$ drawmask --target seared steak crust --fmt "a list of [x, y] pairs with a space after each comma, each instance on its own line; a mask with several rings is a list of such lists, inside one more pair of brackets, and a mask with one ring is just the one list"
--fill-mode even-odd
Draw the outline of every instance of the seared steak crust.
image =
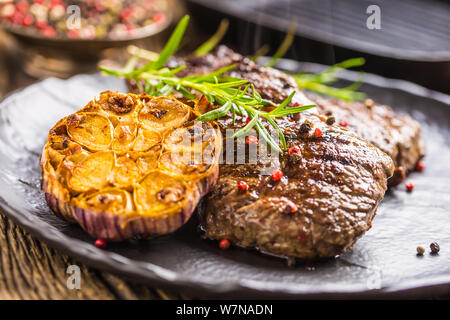
[[[323, 117], [312, 113], [302, 114], [302, 119], [309, 119], [315, 128], [319, 128], [323, 133], [321, 137], [316, 137], [313, 130], [302, 134], [300, 128], [302, 121], [287, 118], [277, 122], [288, 138], [288, 147], [297, 146], [300, 150], [298, 154], [280, 154], [280, 167], [284, 174], [280, 181], [274, 181], [271, 176], [261, 175], [261, 169], [267, 164], [260, 158], [257, 165], [221, 164], [218, 183], [199, 209], [202, 226], [208, 238], [217, 239], [225, 238], [240, 246], [251, 247], [275, 255], [310, 259], [335, 256], [349, 249], [370, 227], [378, 205], [384, 195], [387, 185], [387, 178], [391, 176], [394, 168], [392, 161], [386, 154], [349, 130], [335, 125], [327, 125]], [[242, 192], [237, 187], [239, 180], [248, 183], [248, 191]], [[220, 125], [224, 128], [232, 128], [231, 119], [220, 120]], [[237, 126], [242, 126], [246, 122], [240, 121]]]
[[[424, 144], [421, 137], [421, 125], [408, 115], [398, 115], [388, 106], [377, 104], [370, 100], [363, 102], [346, 102], [322, 97], [316, 94], [306, 93], [307, 98], [317, 105], [317, 111], [322, 114], [334, 116], [338, 125], [341, 119], [348, 123], [348, 127], [361, 137], [367, 140], [388, 154], [393, 160], [396, 167], [394, 175], [389, 181], [389, 185], [393, 186], [402, 182], [405, 178], [408, 171], [414, 170], [417, 163], [425, 154]], [[280, 104], [293, 90], [300, 91], [294, 79], [288, 75], [273, 68], [266, 68], [258, 66], [248, 59], [224, 46], [219, 46], [214, 52], [203, 57], [197, 57], [193, 56], [183, 60], [179, 59], [171, 61], [173, 65], [185, 64], [187, 66], [180, 75], [204, 74], [232, 64], [237, 67], [229, 72], [231, 76], [251, 81], [262, 97]], [[294, 98], [292, 103], [305, 102]]]
[[[388, 155], [350, 130], [331, 122], [327, 123], [327, 117], [316, 111], [322, 111], [322, 101], [316, 110], [304, 112], [300, 115], [275, 120], [286, 136], [288, 147], [296, 146], [300, 151], [296, 154], [281, 153], [279, 167], [285, 174], [280, 181], [274, 181], [270, 175], [263, 175], [261, 171], [267, 164], [265, 159], [259, 158], [257, 165], [243, 164], [221, 164], [219, 181], [200, 207], [201, 225], [209, 239], [225, 238], [238, 245], [256, 248], [261, 251], [275, 255], [308, 259], [332, 257], [348, 250], [370, 227], [378, 206], [387, 188], [387, 180], [394, 173], [394, 163]], [[294, 80], [286, 74], [271, 68], [263, 68], [222, 45], [213, 53], [201, 58], [193, 57], [182, 60], [171, 60], [172, 67], [181, 64], [187, 65], [182, 75], [206, 73], [231, 64], [238, 65], [228, 75], [251, 81], [262, 96], [275, 102], [281, 102], [294, 90], [299, 91]], [[238, 118], [234, 126], [230, 118], [220, 118], [219, 124], [223, 130], [245, 125], [245, 119]], [[300, 93], [294, 96], [292, 103], [308, 103], [304, 95]], [[248, 191], [241, 191], [237, 188], [239, 180], [248, 183]], [[300, 129], [306, 120], [310, 123], [310, 130]], [[315, 136], [315, 129], [320, 129], [323, 135]], [[319, 101], [318, 97], [310, 95], [309, 99]]]
[[377, 104], [369, 99], [364, 102], [346, 102], [328, 99], [312, 94], [306, 95], [316, 103], [320, 112], [329, 115], [333, 115], [338, 123], [342, 120], [346, 121], [350, 129], [357, 133], [360, 137], [369, 141], [389, 155], [393, 160], [396, 167], [394, 174], [389, 181], [389, 185], [393, 186], [402, 182], [405, 178], [407, 172], [414, 170], [417, 163], [425, 154], [425, 150], [423, 141], [421, 137], [421, 128], [420, 124], [408, 115], [401, 115], [397, 114], [388, 106]]

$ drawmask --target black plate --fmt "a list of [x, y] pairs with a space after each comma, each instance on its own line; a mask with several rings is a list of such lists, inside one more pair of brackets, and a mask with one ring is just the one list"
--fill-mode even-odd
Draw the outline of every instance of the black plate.
[[[372, 229], [348, 252], [337, 259], [313, 263], [299, 263], [294, 267], [287, 267], [285, 260], [262, 255], [254, 251], [235, 248], [225, 251], [219, 249], [216, 242], [202, 239], [196, 227], [195, 218], [174, 234], [147, 241], [131, 241], [126, 243], [110, 244], [106, 250], [97, 249], [93, 244], [93, 240], [77, 226], [62, 221], [49, 212], [40, 189], [39, 156], [49, 130], [57, 120], [83, 106], [101, 91], [108, 89], [124, 91], [125, 87], [121, 80], [102, 77], [98, 74], [77, 76], [68, 80], [49, 79], [8, 96], [0, 105], [0, 205], [9, 216], [31, 233], [51, 245], [89, 265], [128, 276], [141, 282], [163, 287], [183, 289], [186, 293], [210, 297], [294, 297], [298, 298], [422, 296], [441, 293], [450, 290], [450, 97], [402, 81], [390, 80], [373, 75], [366, 75], [362, 89], [377, 101], [391, 105], [400, 113], [408, 112], [421, 121], [428, 150], [425, 173], [412, 173], [409, 178], [416, 185], [413, 193], [406, 193], [403, 186], [389, 191], [381, 205]], [[437, 240], [442, 247], [438, 256], [427, 253], [422, 257], [417, 257], [415, 251], [418, 244], [426, 245]], [[301, 64], [284, 59], [279, 66], [291, 70], [300, 68], [317, 71], [323, 67], [312, 64]], [[342, 78], [351, 80], [359, 77], [354, 72], [342, 72]]]

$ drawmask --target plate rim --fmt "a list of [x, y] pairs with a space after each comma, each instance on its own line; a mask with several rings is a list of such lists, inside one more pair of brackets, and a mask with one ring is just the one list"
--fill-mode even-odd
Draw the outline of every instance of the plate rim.
[[[325, 289], [312, 291], [304, 288], [292, 286], [288, 287], [283, 283], [283, 288], [273, 282], [269, 282], [250, 280], [243, 280], [228, 282], [216, 281], [212, 278], [201, 279], [197, 278], [192, 278], [159, 266], [150, 262], [136, 261], [113, 252], [96, 248], [93, 244], [68, 236], [51, 228], [41, 228], [48, 223], [39, 219], [39, 225], [27, 218], [28, 212], [24, 212], [11, 206], [0, 193], [0, 206], [5, 214], [28, 232], [50, 246], [64, 253], [89, 266], [111, 272], [120, 274], [134, 281], [143, 281], [147, 284], [172, 289], [181, 289], [200, 295], [210, 297], [228, 297], [232, 296], [274, 298], [384, 298], [389, 297], [422, 296], [426, 292], [447, 291], [450, 287], [450, 275], [441, 275], [430, 277], [425, 280], [405, 280], [395, 285], [378, 289], [355, 289], [354, 285], [343, 289], [341, 284]], [[407, 81], [387, 78], [365, 72], [362, 83], [384, 88], [396, 89], [414, 95], [444, 103], [450, 110], [450, 96], [418, 85]], [[327, 66], [313, 63], [296, 61], [288, 59], [280, 59], [279, 67], [283, 69], [283, 65], [292, 64], [302, 67], [320, 69], [326, 68]], [[26, 90], [31, 90], [41, 83], [47, 80], [41, 80], [27, 87], [13, 91], [0, 100], [0, 110], [8, 100]], [[358, 79], [360, 73], [343, 69], [337, 77], [341, 79], [354, 81]], [[77, 75], [64, 81], [70, 80], [76, 77], [95, 75], [99, 73]], [[60, 241], [63, 238], [70, 241]], [[6, 185], [1, 181], [2, 186]]]

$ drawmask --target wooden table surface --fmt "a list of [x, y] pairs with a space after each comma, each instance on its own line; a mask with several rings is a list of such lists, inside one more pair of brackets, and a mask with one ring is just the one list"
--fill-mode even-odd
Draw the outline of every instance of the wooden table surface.
[[[187, 299], [187, 297], [179, 293], [164, 291], [124, 280], [118, 276], [88, 267], [53, 249], [29, 234], [4, 215], [0, 209], [0, 300], [7, 299], [183, 299]], [[67, 288], [67, 280], [69, 276], [66, 272], [69, 265], [79, 265], [81, 273], [81, 290], [71, 290]]]
[[[188, 299], [183, 294], [176, 292], [170, 292], [126, 281], [118, 276], [91, 268], [53, 249], [34, 237], [18, 226], [0, 210], [0, 299], [152, 299]], [[17, 51], [17, 43], [0, 31], [0, 98], [13, 90], [26, 86], [38, 80], [26, 75], [22, 70], [20, 55]], [[69, 290], [66, 285], [69, 275], [66, 271], [69, 265], [79, 265], [81, 272], [81, 290]]]

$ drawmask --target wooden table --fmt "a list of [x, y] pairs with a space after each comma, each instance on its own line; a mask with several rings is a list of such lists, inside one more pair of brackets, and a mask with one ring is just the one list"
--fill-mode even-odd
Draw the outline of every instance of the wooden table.
[[[26, 232], [5, 215], [0, 208], [0, 299], [151, 299], [175, 299], [188, 298], [179, 293], [168, 292], [127, 281], [118, 276], [91, 268], [51, 248]], [[0, 97], [18, 88], [24, 87], [36, 81], [22, 72], [14, 41], [0, 31]], [[66, 284], [69, 276], [66, 272], [67, 267], [74, 264], [79, 266], [81, 270], [81, 290], [69, 290]]]
[[[188, 298], [181, 294], [165, 291], [126, 281], [115, 275], [88, 267], [53, 249], [29, 234], [4, 215], [0, 209], [0, 300], [7, 299], [175, 299]], [[69, 290], [66, 284], [69, 276], [66, 272], [67, 267], [71, 265], [79, 265], [81, 272], [81, 290]]]

